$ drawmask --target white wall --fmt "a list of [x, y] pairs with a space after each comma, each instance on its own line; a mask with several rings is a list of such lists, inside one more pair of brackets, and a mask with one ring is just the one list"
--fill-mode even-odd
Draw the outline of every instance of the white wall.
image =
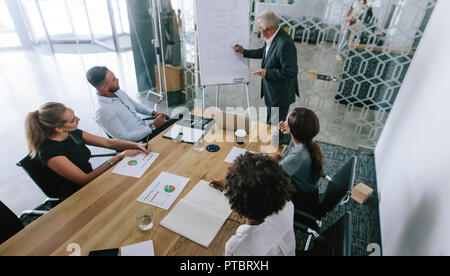
[[450, 33], [448, 29], [450, 25], [450, 1], [438, 1], [437, 5], [421, 42], [380, 139], [375, 152], [378, 183], [381, 197], [380, 209], [383, 249], [383, 255], [450, 255], [450, 59]]

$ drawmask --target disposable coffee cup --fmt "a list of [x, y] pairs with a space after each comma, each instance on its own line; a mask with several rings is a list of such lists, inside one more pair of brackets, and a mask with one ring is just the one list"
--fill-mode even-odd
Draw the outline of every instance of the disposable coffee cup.
[[245, 141], [245, 140], [247, 133], [245, 130], [239, 129], [237, 131], [236, 129], [235, 136], [236, 140], [236, 144], [240, 146], [244, 145]]

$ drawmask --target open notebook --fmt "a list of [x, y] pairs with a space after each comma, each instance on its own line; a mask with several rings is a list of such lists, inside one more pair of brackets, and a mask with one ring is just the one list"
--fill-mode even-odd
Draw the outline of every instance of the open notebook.
[[171, 212], [160, 222], [160, 225], [205, 247], [208, 247], [226, 220], [232, 212], [227, 199], [222, 192], [210, 187], [208, 182], [201, 180], [185, 197], [181, 199]]

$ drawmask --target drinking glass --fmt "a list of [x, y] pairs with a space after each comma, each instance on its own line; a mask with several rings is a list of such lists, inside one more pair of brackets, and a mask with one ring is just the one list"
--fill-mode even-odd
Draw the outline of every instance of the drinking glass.
[[194, 150], [197, 152], [202, 152], [204, 150], [205, 144], [203, 138], [200, 138], [199, 140], [194, 143]]
[[151, 207], [149, 206], [143, 206], [145, 207], [140, 207], [135, 213], [135, 218], [136, 218], [139, 229], [143, 231], [146, 231], [152, 228], [154, 223], [153, 222], [153, 211]]

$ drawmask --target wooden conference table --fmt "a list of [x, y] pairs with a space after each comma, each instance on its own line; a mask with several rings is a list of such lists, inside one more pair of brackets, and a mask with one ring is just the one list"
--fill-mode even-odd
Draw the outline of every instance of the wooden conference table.
[[[224, 161], [229, 152], [235, 144], [233, 131], [218, 130], [215, 125], [205, 137], [206, 145], [213, 143], [220, 146], [220, 152], [212, 153], [205, 150], [199, 153], [194, 151], [192, 144], [178, 143], [162, 137], [165, 131], [150, 142], [151, 150], [160, 154], [153, 164], [140, 179], [113, 174], [111, 169], [103, 174], [79, 191], [4, 243], [0, 247], [0, 255], [52, 255], [65, 256], [73, 253], [72, 244], [79, 245], [80, 255], [87, 255], [93, 250], [116, 248], [149, 240], [153, 240], [155, 256], [170, 255], [186, 256], [203, 255], [223, 255], [227, 240], [234, 234], [240, 224], [231, 220], [227, 220], [209, 247], [205, 248], [159, 225], [159, 223], [188, 192], [201, 180], [209, 180], [213, 178], [224, 178], [230, 165]], [[136, 200], [162, 171], [190, 178], [189, 183], [168, 211], [154, 207], [154, 227], [147, 232], [139, 230], [134, 214], [137, 209], [145, 205]], [[243, 147], [249, 150], [261, 152], [273, 152], [278, 151], [270, 143], [270, 134], [273, 128], [266, 125], [258, 123]], [[244, 219], [234, 212], [230, 218], [244, 223]], [[209, 142], [213, 139], [221, 139], [225, 142]], [[199, 115], [199, 109], [194, 114]]]

